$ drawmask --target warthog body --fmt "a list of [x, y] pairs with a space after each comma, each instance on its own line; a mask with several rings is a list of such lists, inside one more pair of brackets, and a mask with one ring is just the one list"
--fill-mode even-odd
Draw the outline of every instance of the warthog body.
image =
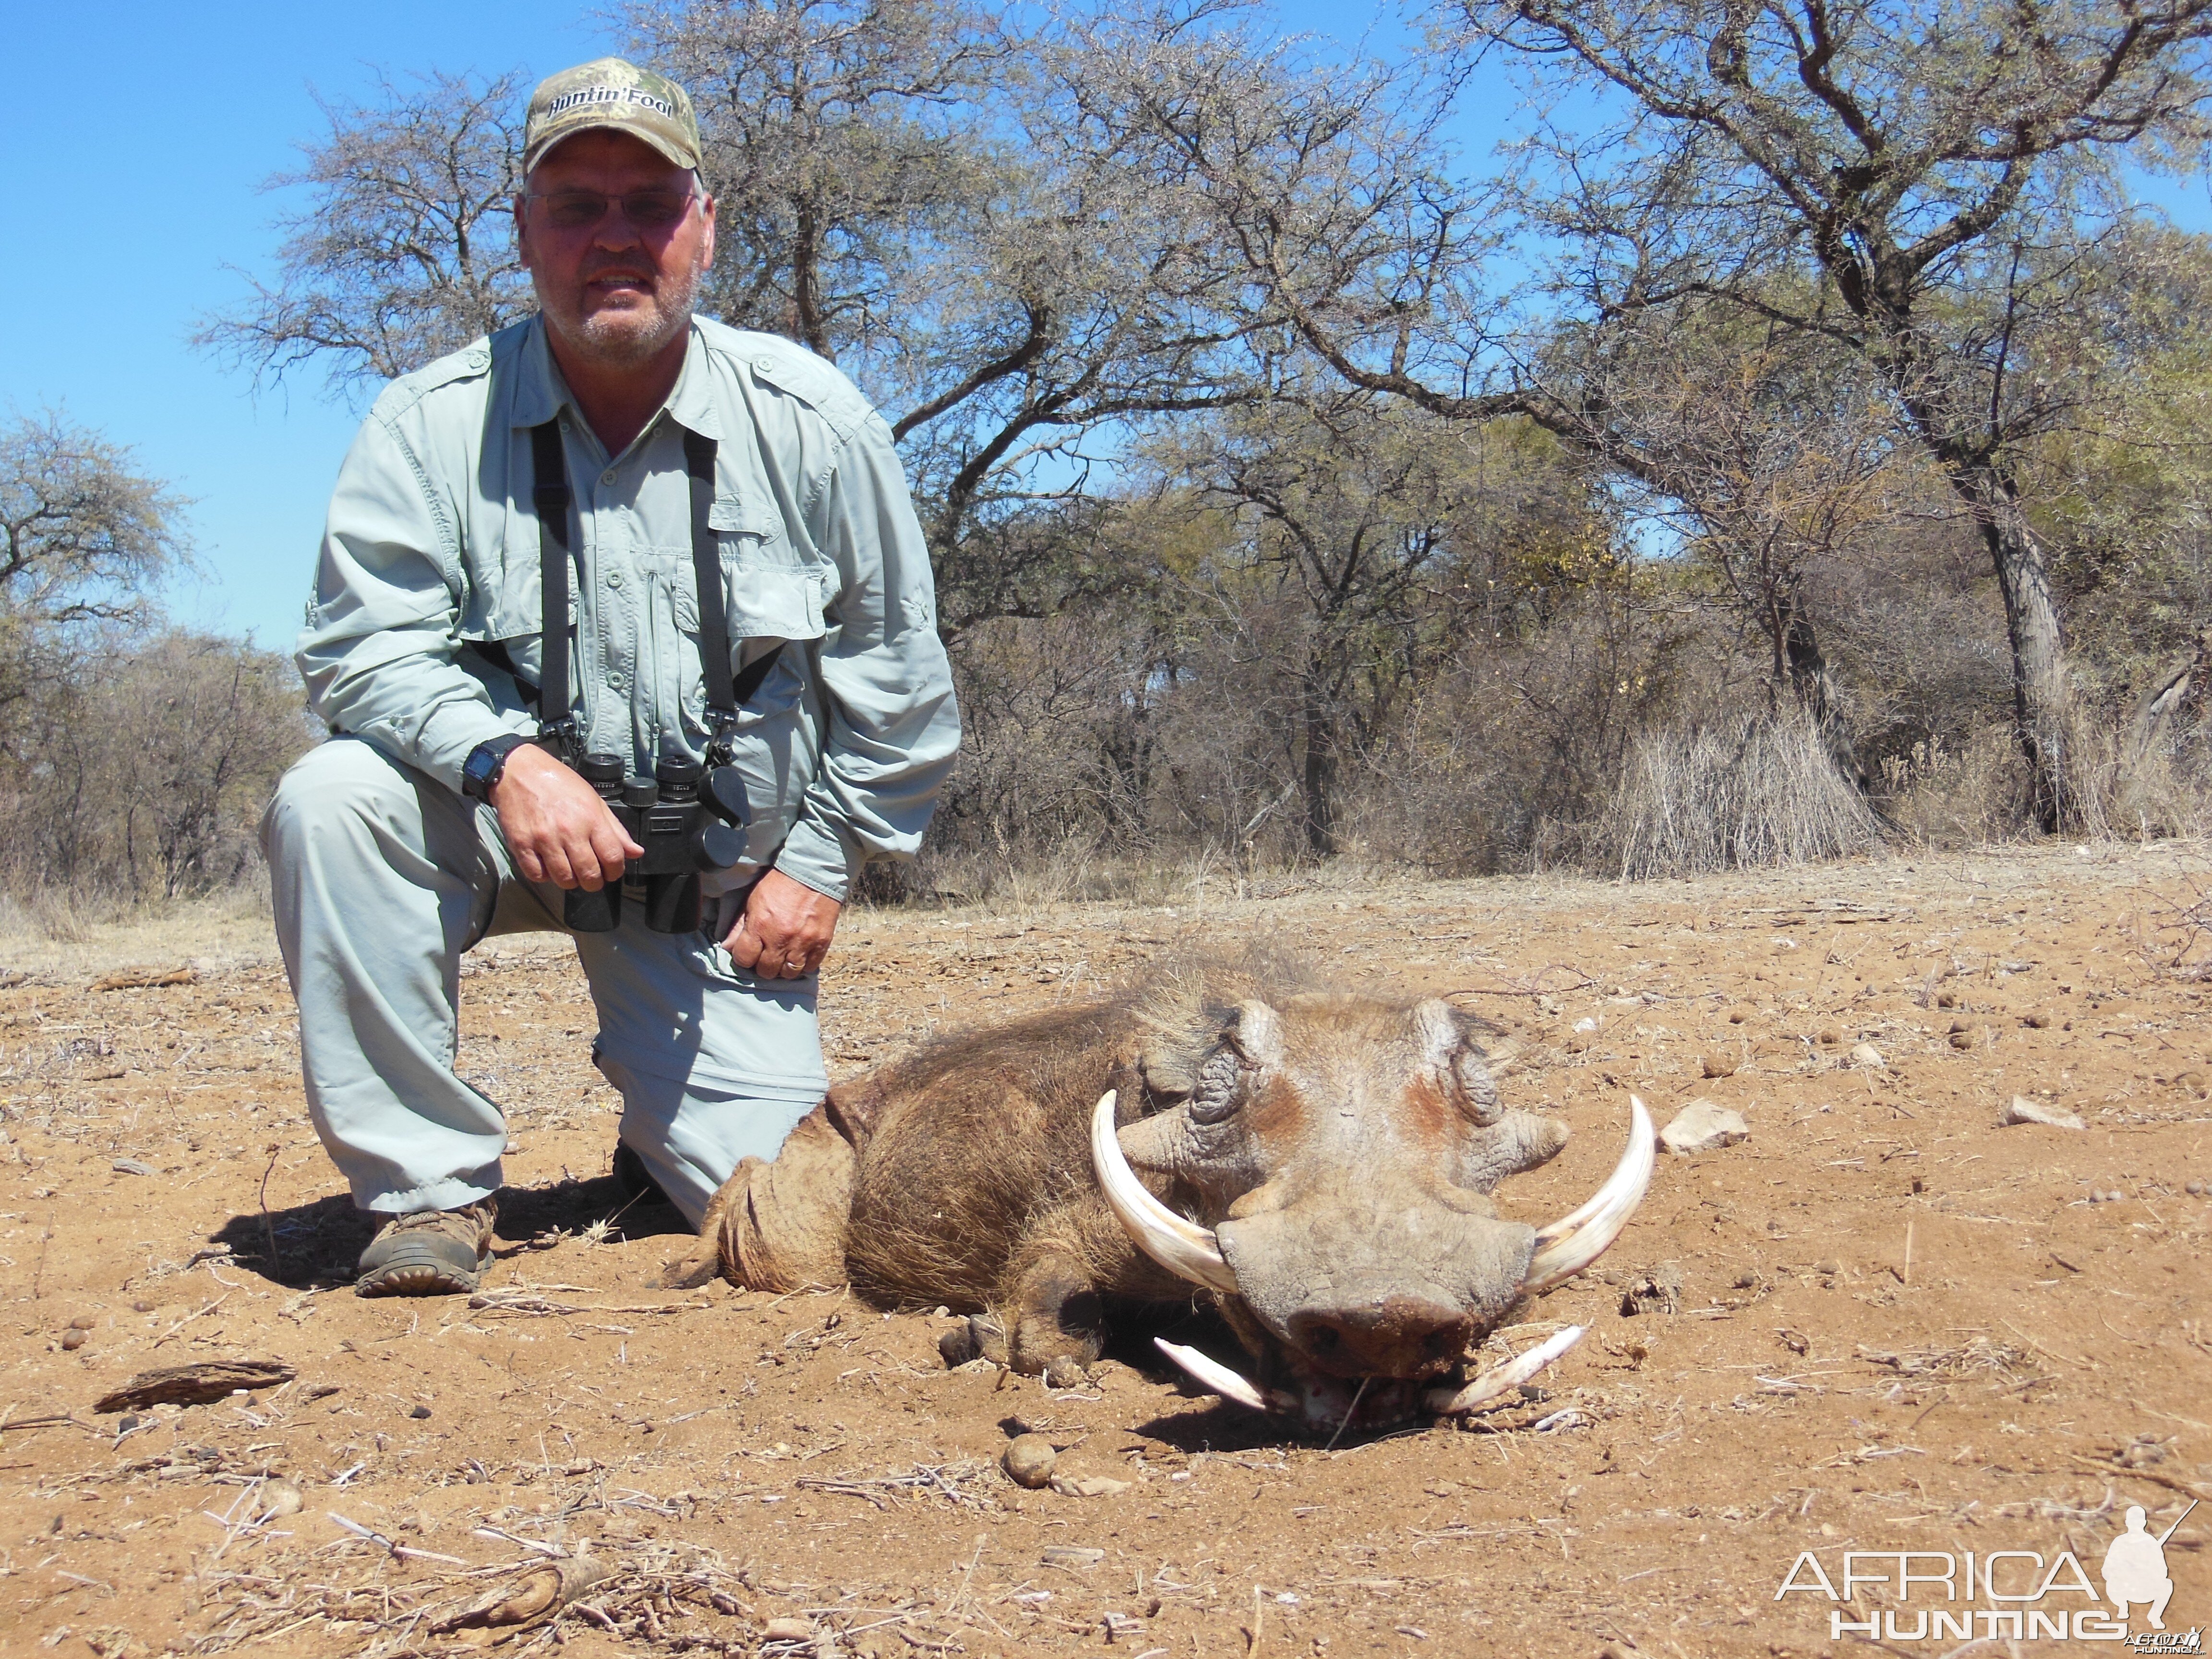
[[1524, 1295], [1588, 1264], [1626, 1219], [1650, 1170], [1649, 1125], [1632, 1194], [1615, 1192], [1602, 1231], [1566, 1218], [1564, 1244], [1497, 1212], [1490, 1194], [1502, 1179], [1548, 1161], [1567, 1139], [1558, 1121], [1501, 1108], [1471, 1020], [1447, 1003], [1279, 988], [1242, 972], [1194, 973], [1150, 994], [1058, 1010], [951, 1040], [834, 1091], [770, 1165], [748, 1159], [713, 1201], [697, 1250], [672, 1276], [693, 1283], [717, 1271], [759, 1289], [845, 1282], [876, 1305], [969, 1312], [975, 1351], [1032, 1374], [1059, 1358], [1096, 1359], [1115, 1302], [1188, 1303], [1200, 1280], [1255, 1363], [1253, 1382], [1182, 1349], [1169, 1352], [1227, 1396], [1321, 1425], [1396, 1420], [1426, 1399], [1435, 1409], [1465, 1408], [1464, 1360]]

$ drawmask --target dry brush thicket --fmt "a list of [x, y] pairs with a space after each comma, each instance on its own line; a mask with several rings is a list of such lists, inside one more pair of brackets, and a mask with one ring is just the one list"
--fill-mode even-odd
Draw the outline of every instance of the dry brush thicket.
[[[2205, 152], [2212, 0], [1995, 12], [1952, 0], [1719, 9], [1656, 0], [1570, 6], [1435, 0], [1425, 50], [1386, 62], [1291, 42], [1258, 6], [1174, 1], [1044, 14], [951, 0], [633, 0], [616, 15], [627, 49], [694, 88], [723, 231], [709, 304], [733, 323], [784, 332], [836, 362], [877, 401], [900, 445], [933, 548], [968, 729], [963, 761], [921, 866], [872, 878], [874, 894], [1090, 891], [1344, 858], [1459, 872], [1565, 865], [1637, 877], [1831, 857], [1882, 842], [2193, 830], [2203, 819], [2207, 456], [2212, 247], [2136, 202], [2134, 175], [2196, 167]], [[270, 276], [201, 340], [264, 381], [306, 374], [350, 392], [529, 307], [504, 228], [521, 82], [430, 71], [330, 116], [291, 181], [313, 191]], [[1484, 158], [1452, 145], [1468, 100], [1528, 95], [1516, 142]], [[223, 862], [199, 852], [158, 857], [170, 889]]]

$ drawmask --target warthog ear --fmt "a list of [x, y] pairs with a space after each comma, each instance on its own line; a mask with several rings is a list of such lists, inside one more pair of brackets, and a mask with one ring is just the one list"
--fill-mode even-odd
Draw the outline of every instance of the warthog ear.
[[1517, 1110], [1504, 1113], [1462, 1153], [1458, 1184], [1486, 1194], [1507, 1177], [1532, 1170], [1552, 1159], [1565, 1145], [1570, 1133], [1567, 1126], [1560, 1121]]
[[1497, 1122], [1502, 1114], [1497, 1091], [1480, 1050], [1474, 1043], [1465, 1015], [1443, 999], [1430, 999], [1417, 1006], [1415, 1017], [1423, 1043], [1425, 1061], [1433, 1069], [1457, 1106], [1479, 1125], [1488, 1126]]

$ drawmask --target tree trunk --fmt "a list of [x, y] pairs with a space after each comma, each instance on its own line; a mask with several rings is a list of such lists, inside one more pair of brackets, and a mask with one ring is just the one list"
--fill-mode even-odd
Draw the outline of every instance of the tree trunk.
[[1306, 841], [1310, 851], [1320, 857], [1333, 857], [1337, 851], [1334, 806], [1337, 762], [1335, 731], [1328, 699], [1310, 678], [1304, 687], [1302, 712], [1304, 749], [1301, 785]]
[[2002, 593], [2014, 671], [2016, 736], [2030, 772], [2032, 807], [2038, 826], [2046, 834], [2077, 826], [2082, 818], [2072, 778], [2068, 725], [2070, 697], [2063, 636], [2044, 554], [2010, 481], [1998, 468], [1982, 463], [1957, 467], [1950, 472], [1954, 488], [1972, 510]]
[[2192, 656], [2169, 673], [2142, 703], [2133, 723], [2127, 756], [2126, 773], [2131, 777], [2142, 769], [2152, 753], [2161, 745], [2174, 714], [2195, 696], [2201, 696], [2212, 676], [2212, 625], [2199, 630]]

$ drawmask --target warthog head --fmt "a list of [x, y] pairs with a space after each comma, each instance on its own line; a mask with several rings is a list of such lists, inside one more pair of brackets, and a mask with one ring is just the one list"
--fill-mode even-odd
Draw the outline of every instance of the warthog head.
[[[1561, 1283], [1589, 1266], [1616, 1237], [1641, 1198], [1653, 1168], [1653, 1132], [1641, 1103], [1632, 1100], [1630, 1148], [1590, 1201], [1542, 1229], [1498, 1214], [1490, 1194], [1502, 1179], [1547, 1163], [1568, 1138], [1559, 1121], [1502, 1108], [1468, 1018], [1440, 999], [1408, 1006], [1337, 994], [1307, 994], [1243, 1003], [1157, 1044], [1142, 1062], [1146, 1096], [1161, 1109], [1115, 1128], [1115, 1096], [1101, 1100], [1092, 1121], [1092, 1163], [1109, 1205], [1140, 1249], [1169, 1269], [1220, 1293], [1223, 1310], [1259, 1364], [1251, 1379], [1187, 1349], [1159, 1345], [1209, 1388], [1255, 1409], [1293, 1412], [1315, 1425], [1387, 1422], [1428, 1409], [1462, 1413], [1510, 1391], [1567, 1350], [1582, 1334], [1574, 1327], [1468, 1381], [1466, 1359], [1521, 1298]], [[1130, 1166], [1152, 1176], [1191, 1215], [1170, 1208]]]

